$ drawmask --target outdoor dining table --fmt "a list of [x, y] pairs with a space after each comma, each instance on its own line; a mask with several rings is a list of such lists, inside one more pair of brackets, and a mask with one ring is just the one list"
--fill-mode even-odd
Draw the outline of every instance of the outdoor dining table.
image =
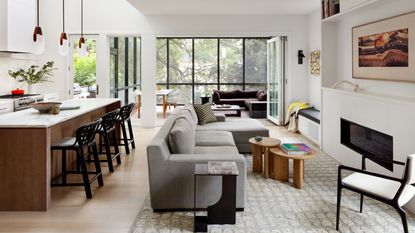
[[[163, 114], [163, 118], [167, 117], [166, 116], [167, 105], [166, 104], [167, 95], [173, 91], [174, 90], [169, 89], [166, 89], [162, 90], [157, 90], [156, 95], [157, 96], [161, 96], [162, 98]], [[137, 97], [137, 110], [138, 116], [140, 116], [141, 108], [141, 91], [139, 90], [134, 91], [134, 93]]]

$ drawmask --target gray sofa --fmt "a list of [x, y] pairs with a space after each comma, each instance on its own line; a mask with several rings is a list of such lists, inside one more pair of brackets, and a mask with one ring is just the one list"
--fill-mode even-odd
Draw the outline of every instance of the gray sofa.
[[[245, 204], [245, 188], [246, 170], [245, 157], [239, 153], [250, 153], [251, 149], [248, 139], [257, 135], [269, 136], [269, 130], [257, 121], [252, 119], [242, 119], [227, 121], [221, 116], [222, 122], [209, 123], [203, 126], [197, 125], [197, 116], [192, 106], [174, 109], [159, 131], [147, 147], [151, 204], [153, 210], [158, 211], [193, 209], [194, 167], [195, 163], [206, 163], [210, 161], [235, 161], [239, 172], [237, 180], [237, 209], [243, 209]], [[221, 189], [221, 177], [203, 177], [198, 179], [196, 208], [204, 208], [215, 203], [220, 199]], [[183, 141], [178, 141], [172, 135], [181, 124], [181, 136]], [[178, 147], [183, 147], [187, 150], [193, 151], [193, 153], [173, 153]]]

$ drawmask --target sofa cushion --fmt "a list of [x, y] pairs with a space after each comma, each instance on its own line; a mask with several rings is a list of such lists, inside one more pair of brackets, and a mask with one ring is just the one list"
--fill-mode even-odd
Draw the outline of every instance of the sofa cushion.
[[239, 154], [238, 149], [235, 147], [237, 146], [196, 146], [194, 150], [194, 153], [197, 154], [216, 154], [220, 155], [229, 154]]
[[215, 92], [218, 94], [219, 94], [219, 98], [222, 99], [230, 99], [239, 98], [239, 92], [238, 90], [232, 91], [219, 91], [219, 90]]
[[178, 113], [177, 116], [178, 117], [182, 117], [186, 119], [188, 122], [190, 126], [191, 124], [192, 129], [195, 130], [196, 128], [197, 122], [196, 125], [190, 112], [191, 111], [185, 110], [183, 109], [183, 110]]
[[235, 143], [231, 132], [225, 131], [197, 131], [196, 134], [195, 142], [196, 146], [235, 146]]
[[172, 153], [177, 154], [190, 154], [194, 153], [195, 145], [195, 132], [192, 125], [186, 117], [182, 116], [178, 116], [176, 119], [174, 124], [170, 131], [169, 136], [169, 142]]
[[238, 98], [257, 98], [257, 93], [258, 91], [254, 90], [256, 91], [250, 90], [245, 91], [241, 90], [238, 90]]
[[225, 122], [216, 122], [204, 125], [199, 125], [196, 127], [196, 131], [230, 131], [232, 134], [236, 145], [243, 144], [249, 144], [248, 140], [253, 137], [258, 136], [262, 136], [269, 137], [269, 130], [261, 123], [257, 120], [253, 119], [238, 119], [236, 120], [228, 120]]
[[219, 103], [220, 104], [238, 105], [238, 106], [242, 107], [246, 106], [244, 104], [244, 100], [246, 99], [221, 99]]
[[197, 125], [198, 123], [198, 117], [194, 109], [193, 105], [188, 104], [184, 106], [183, 110], [185, 110], [189, 111], [193, 121], [194, 125]]
[[209, 102], [205, 104], [201, 105], [194, 105], [194, 109], [198, 117], [198, 121], [199, 125], [204, 125], [207, 123], [216, 122], [217, 120], [212, 109]]

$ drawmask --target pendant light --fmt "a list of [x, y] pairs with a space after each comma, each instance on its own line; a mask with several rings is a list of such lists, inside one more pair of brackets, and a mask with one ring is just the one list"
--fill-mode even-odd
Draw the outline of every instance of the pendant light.
[[36, 54], [41, 54], [44, 52], [45, 48], [45, 38], [44, 38], [42, 30], [39, 23], [39, 11], [40, 13], [39, 6], [39, 0], [37, 0], [37, 24], [34, 30], [33, 35], [33, 53]]
[[85, 40], [83, 36], [83, 0], [81, 0], [81, 35], [79, 41], [78, 52], [79, 56], [83, 57], [87, 55], [87, 45], [85, 44]]
[[65, 0], [63, 0], [63, 30], [61, 34], [60, 33], [59, 48], [59, 54], [62, 56], [67, 56], [69, 52], [69, 42], [67, 36], [67, 35], [65, 32]]

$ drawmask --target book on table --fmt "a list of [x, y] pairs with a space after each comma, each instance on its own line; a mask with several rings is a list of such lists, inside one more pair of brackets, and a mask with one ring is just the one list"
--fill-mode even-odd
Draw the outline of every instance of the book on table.
[[281, 145], [281, 149], [286, 153], [290, 155], [299, 155], [310, 154], [312, 151], [312, 149], [305, 144], [303, 143], [284, 143], [282, 144]]

